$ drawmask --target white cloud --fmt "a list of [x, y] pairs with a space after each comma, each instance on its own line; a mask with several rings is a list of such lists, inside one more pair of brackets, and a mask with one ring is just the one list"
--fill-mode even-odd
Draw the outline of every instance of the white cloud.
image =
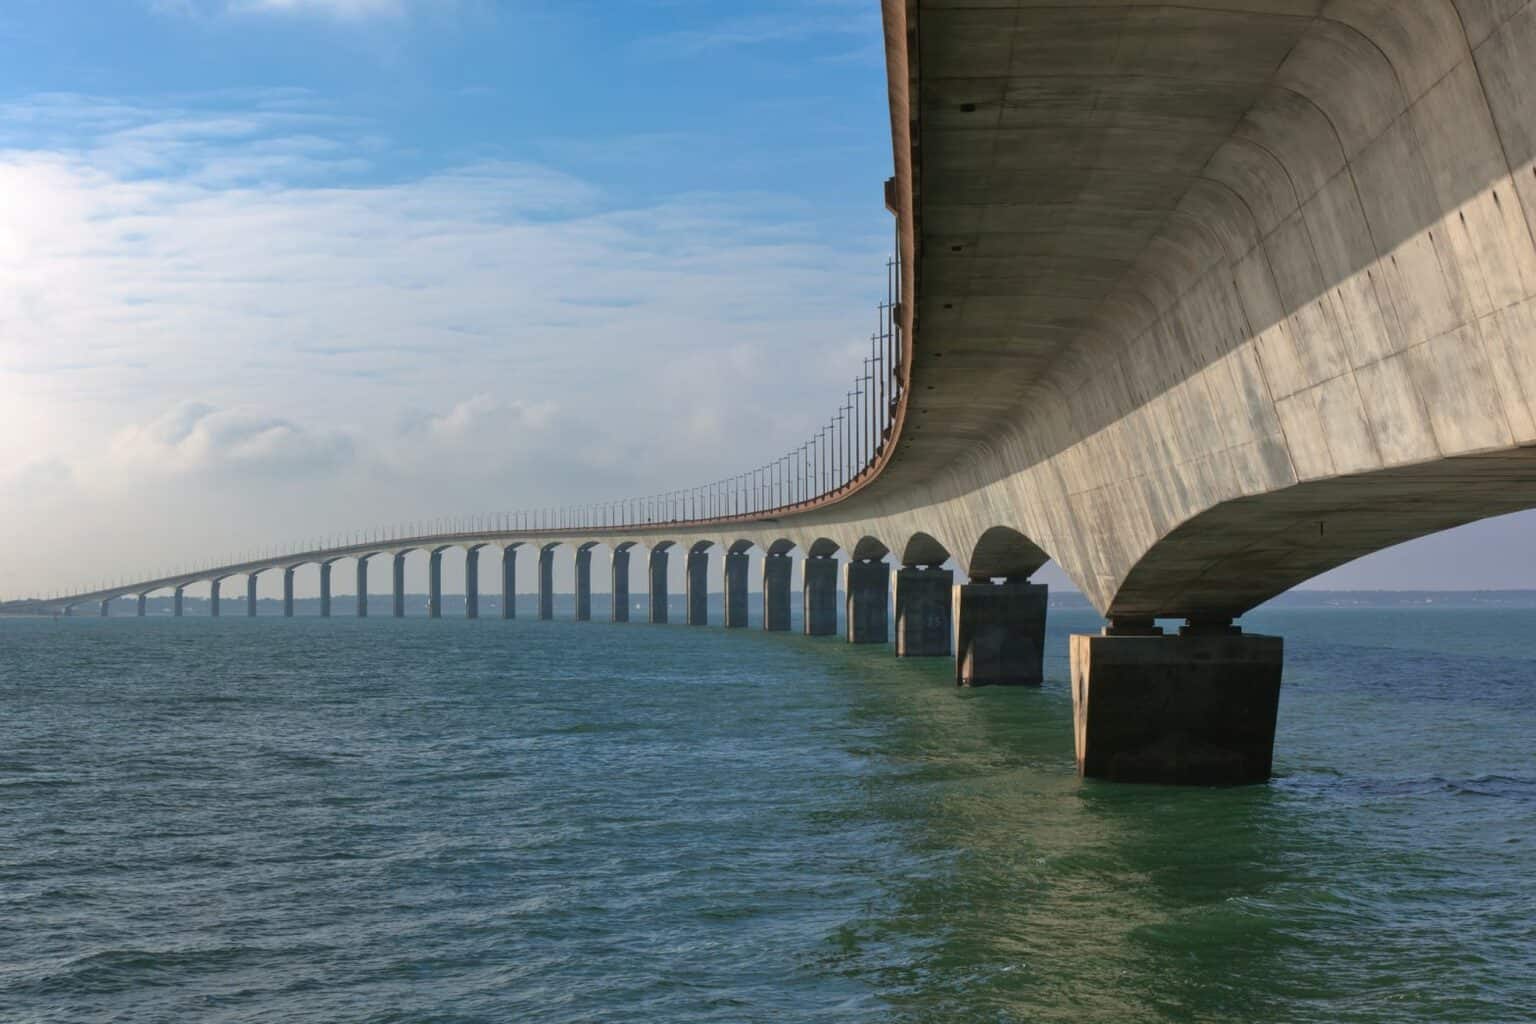
[[[868, 238], [823, 239], [813, 211], [784, 196], [679, 195], [640, 207], [622, 205], [598, 187], [548, 166], [486, 161], [392, 182], [349, 167], [382, 147], [369, 128], [315, 111], [302, 95], [242, 98], [236, 109], [150, 108], [56, 96], [0, 109], [0, 123], [40, 125], [45, 143], [1, 135], [0, 194], [8, 197], [0, 243], [0, 481], [37, 464], [59, 466], [80, 492], [66, 504], [11, 499], [7, 521], [43, 549], [91, 548], [81, 567], [164, 564], [248, 543], [438, 515], [617, 497], [703, 482], [787, 450], [843, 393], [838, 384], [858, 366], [830, 356], [869, 331], [887, 227], [876, 221]], [[5, 591], [60, 582], [57, 560], [25, 561], [14, 549], [0, 556]]]

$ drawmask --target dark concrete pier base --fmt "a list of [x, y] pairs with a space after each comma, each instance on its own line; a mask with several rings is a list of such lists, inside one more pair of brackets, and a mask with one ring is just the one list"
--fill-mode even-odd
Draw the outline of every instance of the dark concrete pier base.
[[145, 617], [147, 610], [147, 595], [140, 594], [137, 598], [137, 617]]
[[257, 574], [253, 573], [247, 575], [246, 611], [247, 617], [255, 617], [257, 613]]
[[692, 626], [708, 626], [708, 561], [707, 550], [689, 550], [685, 562], [685, 586], [687, 613], [687, 623]]
[[574, 577], [575, 585], [575, 620], [580, 621], [591, 621], [591, 548], [582, 546], [575, 553]]
[[726, 628], [744, 628], [748, 626], [748, 582], [749, 556], [744, 552], [727, 553], [724, 558], [723, 574], [724, 592], [724, 624]]
[[502, 597], [501, 616], [503, 620], [511, 620], [516, 618], [516, 566], [517, 550], [515, 546], [509, 546], [503, 550], [502, 561]]
[[221, 581], [215, 580], [211, 583], [210, 592], [210, 616], [215, 618], [220, 617], [220, 597]]
[[649, 621], [653, 624], [666, 624], [668, 620], [668, 583], [667, 579], [668, 557], [667, 548], [651, 549], [648, 566], [649, 600]]
[[549, 545], [540, 550], [538, 560], [538, 619], [542, 621], [552, 620], [554, 599], [553, 566], [554, 545]]
[[910, 566], [898, 569], [895, 575], [894, 602], [895, 630], [895, 652], [897, 657], [948, 657], [951, 652], [952, 628], [951, 623], [953, 572], [947, 569]]
[[883, 644], [889, 641], [889, 608], [890, 566], [884, 562], [869, 560], [854, 560], [846, 564], [844, 577], [845, 587], [847, 639], [850, 644]]
[[837, 633], [837, 620], [836, 599], [838, 564], [831, 556], [811, 556], [804, 559], [803, 574], [803, 628], [805, 635], [818, 636], [831, 636]]
[[[396, 618], [404, 617], [405, 611], [405, 553], [400, 553], [393, 556], [392, 573], [392, 615]], [[291, 588], [291, 569], [285, 575], [285, 588], [286, 614], [292, 616]]]
[[332, 564], [327, 562], [322, 562], [319, 567], [320, 571], [320, 617], [325, 618], [331, 617], [331, 576]]
[[99, 613], [100, 617], [109, 617], [110, 599], [103, 599], [99, 605]]
[[473, 548], [466, 552], [465, 571], [465, 614], [467, 619], [478, 619], [479, 615], [478, 603], [479, 591], [478, 569], [479, 549]]
[[356, 569], [356, 614], [358, 618], [365, 618], [368, 614], [368, 559], [364, 557], [357, 560]]
[[441, 618], [442, 591], [441, 582], [441, 550], [429, 552], [429, 606], [428, 611], [429, 617], [434, 619]]
[[1071, 658], [1077, 763], [1081, 776], [1113, 781], [1200, 785], [1226, 785], [1263, 782], [1270, 777], [1284, 646], [1280, 637], [1234, 634], [1135, 636], [1072, 635]]
[[612, 601], [611, 618], [613, 622], [628, 622], [630, 617], [629, 596], [630, 572], [630, 550], [625, 548], [613, 551], [611, 563], [611, 585]]
[[790, 629], [790, 588], [792, 572], [792, 561], [788, 554], [768, 554], [763, 560], [763, 629], [769, 631], [786, 631]]
[[183, 587], [175, 587], [173, 595], [173, 617], [182, 617], [183, 613]]
[[1043, 680], [1043, 655], [1047, 610], [1048, 586], [1026, 582], [1004, 582], [976, 581], [956, 587], [954, 597], [956, 629], [956, 684], [963, 686], [1013, 685], [1039, 686]]

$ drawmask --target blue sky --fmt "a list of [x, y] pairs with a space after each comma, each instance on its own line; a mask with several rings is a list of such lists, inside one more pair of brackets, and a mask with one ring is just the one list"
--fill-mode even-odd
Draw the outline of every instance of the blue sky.
[[[614, 498], [724, 477], [800, 444], [842, 396], [873, 322], [892, 226], [881, 200], [890, 160], [879, 6], [871, 0], [563, 0], [8, 0], [0, 14], [0, 432], [0, 503], [21, 543], [0, 550], [0, 596], [85, 585], [273, 543], [434, 516]], [[1381, 555], [1315, 583], [1345, 586], [1521, 586], [1536, 578], [1525, 520], [1513, 519]]]

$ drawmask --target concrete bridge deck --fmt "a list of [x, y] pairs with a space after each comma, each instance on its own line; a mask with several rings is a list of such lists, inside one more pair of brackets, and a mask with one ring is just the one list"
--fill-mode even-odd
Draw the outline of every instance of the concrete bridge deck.
[[[885, 555], [895, 558], [898, 652], [953, 654], [974, 681], [1037, 681], [1037, 621], [1029, 576], [1053, 558], [1109, 621], [1105, 635], [1073, 639], [1078, 762], [1085, 775], [1165, 781], [1242, 781], [1268, 777], [1282, 657], [1278, 639], [1244, 635], [1234, 620], [1267, 597], [1368, 552], [1462, 523], [1536, 505], [1536, 14], [1531, 0], [1248, 0], [1047, 4], [1018, 0], [884, 0], [894, 171], [886, 198], [898, 221], [902, 300], [894, 307], [897, 385], [879, 447], [843, 487], [752, 516], [550, 534], [426, 537], [411, 544], [548, 548], [558, 541], [693, 552], [699, 544], [818, 558], [845, 551], [855, 633], [878, 635]], [[1185, 619], [1179, 636], [1162, 636], [1155, 619]], [[938, 566], [955, 564], [962, 580], [951, 594]], [[307, 553], [312, 561], [367, 551]], [[222, 566], [225, 577], [266, 566]]]

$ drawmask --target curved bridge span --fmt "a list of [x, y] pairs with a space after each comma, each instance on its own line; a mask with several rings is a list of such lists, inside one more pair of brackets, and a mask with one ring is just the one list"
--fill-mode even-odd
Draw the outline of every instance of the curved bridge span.
[[[728, 625], [750, 545], [763, 549], [769, 618], [789, 598], [778, 560], [804, 556], [806, 623], [823, 627], [828, 555], [844, 551], [850, 640], [884, 638], [892, 590], [897, 654], [952, 654], [962, 682], [1038, 682], [1044, 591], [1028, 579], [1053, 558], [1109, 621], [1103, 635], [1072, 638], [1078, 766], [1088, 776], [1179, 782], [1252, 781], [1269, 775], [1281, 663], [1280, 639], [1244, 634], [1236, 621], [1251, 607], [1321, 572], [1394, 543], [1536, 503], [1536, 6], [1529, 0], [1196, 0], [1178, 5], [884, 0], [894, 171], [885, 199], [897, 218], [900, 290], [889, 308], [883, 391], [870, 443], [831, 490], [803, 463], [779, 506], [723, 515], [717, 493], [674, 522], [426, 536], [302, 554], [305, 562], [444, 546], [538, 552], [541, 577], [558, 543], [582, 550], [608, 543], [622, 561], [639, 544], [655, 559], [676, 548], [694, 565], [707, 546], [725, 550]], [[289, 556], [71, 597], [93, 600], [293, 565]], [[1156, 623], [1183, 620], [1174, 636]]]

